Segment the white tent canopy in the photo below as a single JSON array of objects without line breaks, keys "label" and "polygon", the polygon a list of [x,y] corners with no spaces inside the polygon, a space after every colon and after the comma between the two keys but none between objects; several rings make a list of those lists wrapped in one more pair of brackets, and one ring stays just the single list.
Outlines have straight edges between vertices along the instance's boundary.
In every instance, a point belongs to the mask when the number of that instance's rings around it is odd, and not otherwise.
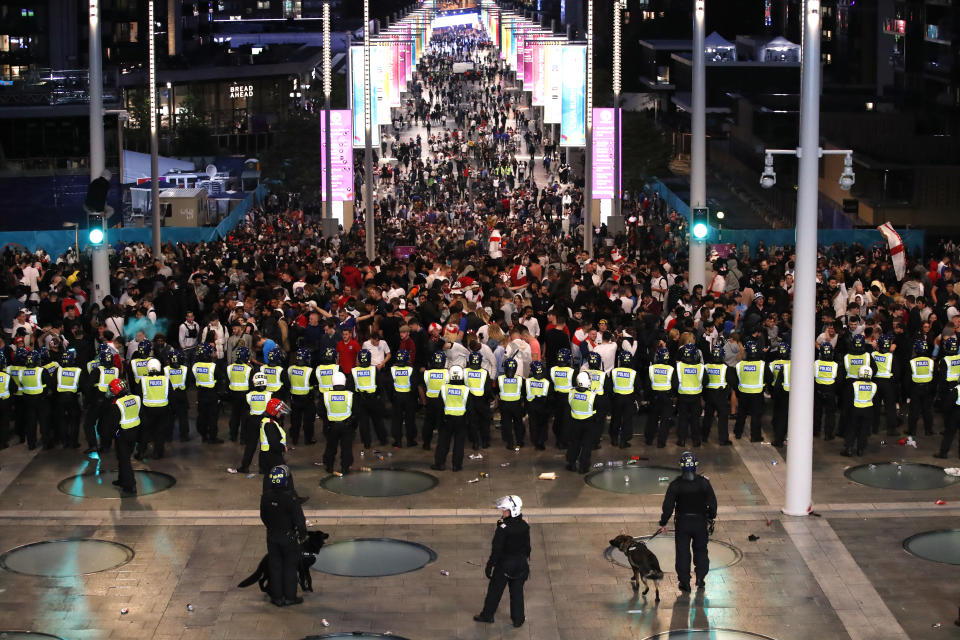
[{"label": "white tent canopy", "polygon": [[782,37],[776,37],[764,45],[761,49],[760,59],[765,62],[799,62],[800,58],[800,46]]},{"label": "white tent canopy", "polygon": [[736,61],[736,48],[734,44],[728,41],[715,31],[705,38],[704,46],[706,57],[708,61]]},{"label": "white tent canopy", "polygon": [[[147,179],[151,177],[150,158],[149,154],[125,150],[123,154],[123,169],[122,184],[136,183],[140,179]],[[162,176],[174,170],[193,172],[196,168],[192,162],[160,156],[158,161],[159,175]]]}]

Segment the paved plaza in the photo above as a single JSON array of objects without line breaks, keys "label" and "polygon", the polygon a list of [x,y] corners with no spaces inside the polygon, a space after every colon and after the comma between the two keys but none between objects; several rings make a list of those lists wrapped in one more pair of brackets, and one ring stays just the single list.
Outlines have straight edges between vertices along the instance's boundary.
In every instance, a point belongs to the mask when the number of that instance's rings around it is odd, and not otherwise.
[{"label": "paved plaza", "polygon": [[[725,627],[785,640],[820,638],[886,639],[956,637],[957,590],[954,567],[917,558],[903,551],[903,539],[919,532],[954,528],[960,511],[960,486],[914,491],[881,490],[853,483],[843,473],[850,460],[840,457],[836,443],[815,443],[814,517],[799,519],[780,515],[785,477],[784,456],[770,445],[737,441],[734,447],[705,446],[698,450],[702,472],[711,478],[721,507],[714,539],[738,550],[733,565],[710,571],[705,592],[681,596],[671,566],[662,584],[662,602],[636,597],[629,584],[630,572],[605,558],[608,541],[623,529],[635,536],[654,533],[662,495],[617,493],[589,487],[582,476],[566,472],[560,452],[490,448],[481,460],[467,460],[463,472],[432,472],[423,449],[384,450],[382,462],[369,450],[356,466],[418,470],[439,478],[437,486],[425,492],[392,498],[362,498],[338,494],[318,486],[325,473],[316,466],[320,446],[298,447],[289,455],[299,492],[310,496],[306,511],[311,526],[330,533],[329,543],[357,538],[391,538],[418,543],[431,549],[437,558],[417,571],[386,577],[351,578],[314,572],[314,591],[302,606],[277,609],[255,587],[236,589],[266,550],[259,516],[260,477],[227,474],[240,455],[238,445],[173,444],[170,457],[135,466],[172,475],[177,483],[167,491],[133,498],[78,498],[57,489],[64,478],[97,471],[97,463],[71,451],[28,452],[23,445],[5,451],[0,462],[0,547],[2,551],[44,540],[88,538],[121,542],[136,554],[124,565],[105,571],[72,577],[42,577],[0,572],[0,629],[41,631],[71,640],[117,638],[197,639],[298,638],[326,633],[362,631],[415,639],[639,639],[672,629]],[[527,584],[527,625],[514,630],[504,602],[493,626],[474,623],[487,584],[482,572],[497,515],[491,500],[507,492],[521,494],[532,530],[531,578]],[[606,442],[593,461],[628,461],[638,455],[637,466],[676,466],[679,447],[614,449]],[[863,462],[887,465],[892,461],[932,463],[933,441],[925,440],[917,450],[874,439]],[[99,469],[111,481],[115,461],[110,454]],[[536,479],[546,470],[559,473],[556,481]]]}]

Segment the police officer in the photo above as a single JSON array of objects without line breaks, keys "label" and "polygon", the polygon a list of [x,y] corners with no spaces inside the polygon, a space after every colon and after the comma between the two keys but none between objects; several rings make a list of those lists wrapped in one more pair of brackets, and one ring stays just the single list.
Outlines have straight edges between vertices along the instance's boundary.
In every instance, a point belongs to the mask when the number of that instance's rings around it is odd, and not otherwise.
[{"label": "police officer", "polygon": [[297,350],[295,357],[295,364],[287,367],[286,376],[289,386],[291,404],[290,431],[291,441],[296,446],[299,442],[300,433],[302,427],[305,444],[315,444],[314,425],[316,412],[313,397],[312,380],[314,373],[309,364],[311,360],[311,355],[308,349],[302,347]]},{"label": "police officer", "polygon": [[269,469],[267,485],[262,494],[260,510],[261,519],[267,530],[267,545],[269,586],[271,602],[278,607],[301,604],[304,598],[297,596],[298,568],[301,553],[299,540],[307,535],[306,522],[302,507],[293,489],[292,474],[287,466],[282,464]]},{"label": "police officer", "polygon": [[616,357],[616,366],[610,371],[611,393],[611,420],[609,430],[611,443],[616,445],[623,449],[628,448],[633,434],[633,417],[636,412],[637,400],[636,371],[633,367],[633,356],[629,351],[619,350]]},{"label": "police officer", "polygon": [[845,373],[844,384],[840,385],[840,392],[841,414],[840,421],[844,428],[840,432],[845,435],[844,430],[852,425],[851,414],[853,405],[852,398],[855,387],[855,383],[859,378],[859,373],[862,367],[871,365],[871,358],[867,350],[867,344],[863,334],[857,334],[851,337],[849,353],[844,355],[843,362]]},{"label": "police officer", "polygon": [[568,393],[567,402],[570,414],[567,438],[568,446],[566,456],[567,463],[566,468],[570,471],[578,471],[582,474],[587,473],[590,467],[590,459],[594,442],[596,438],[595,429],[596,411],[595,407],[596,395],[591,388],[591,377],[585,370],[576,375],[575,388]]},{"label": "police officer", "polygon": [[865,365],[860,368],[857,380],[851,383],[852,389],[850,396],[851,407],[849,413],[852,421],[845,434],[845,446],[841,452],[842,456],[849,457],[853,455],[862,456],[865,450],[868,438],[874,418],[873,400],[877,390],[877,385],[871,380],[873,372],[869,365]]},{"label": "police officer", "polygon": [[140,378],[142,403],[140,437],[136,459],[141,460],[146,457],[148,444],[153,443],[152,457],[158,459],[164,458],[164,448],[170,419],[169,404],[170,386],[168,378],[163,372],[159,360],[152,358],[148,361],[147,374]]},{"label": "police officer", "polygon": [[890,352],[894,341],[889,335],[884,334],[877,339],[877,350],[870,353],[875,371],[874,376],[874,381],[877,385],[877,393],[874,401],[875,413],[875,434],[880,421],[880,408],[881,402],[886,416],[886,432],[889,437],[899,435],[900,418],[898,414],[897,405],[899,385],[898,381],[899,377],[895,365],[894,354]]},{"label": "police officer", "polygon": [[[492,418],[492,413],[490,407],[490,400],[492,393],[492,382],[489,378],[487,372],[482,366],[482,355],[477,351],[469,354],[465,372],[466,382],[470,395],[468,401],[467,425],[468,435],[474,450],[481,448],[490,448],[490,429]],[[523,439],[521,422],[519,440],[522,444]],[[506,436],[506,427],[504,427],[504,440],[510,442]],[[502,423],[506,423],[501,410]]]},{"label": "police officer", "polygon": [[147,340],[143,340],[138,343],[135,357],[129,361],[129,369],[128,388],[134,390],[135,393],[139,393],[141,389],[140,379],[148,373],[148,364],[150,359],[152,348],[151,342]]},{"label": "police officer", "polygon": [[417,445],[417,435],[415,417],[417,402],[413,387],[414,377],[413,368],[410,364],[410,355],[409,351],[401,349],[396,352],[396,356],[390,367],[390,374],[392,382],[392,419],[391,429],[394,447],[398,448],[403,446],[404,425],[407,439],[407,447],[413,447]]},{"label": "police officer", "polygon": [[11,376],[6,370],[7,365],[6,361],[6,357],[2,349],[0,349],[0,450],[8,448],[9,444],[9,422],[11,411]]},{"label": "police officer", "polygon": [[764,373],[765,369],[757,343],[749,340],[745,345],[745,359],[738,362],[735,369],[738,381],[738,414],[734,430],[735,438],[740,439],[744,433],[746,418],[750,416],[750,442],[762,442],[762,432],[761,423],[763,406]]},{"label": "police officer", "polygon": [[658,533],[667,532],[666,525],[671,515],[675,515],[675,565],[680,591],[690,592],[690,553],[692,544],[697,588],[705,588],[705,578],[709,570],[708,537],[717,513],[717,500],[713,489],[708,479],[696,473],[699,462],[692,452],[684,452],[680,458],[681,475],[673,480],[668,487],[663,504]]},{"label": "police officer", "polygon": [[14,421],[14,430],[21,444],[25,442],[25,421],[26,411],[23,399],[23,394],[19,382],[19,374],[27,363],[27,350],[22,347],[18,347],[14,354],[13,363],[8,366],[7,371],[10,377],[11,387],[11,417]]},{"label": "police officer", "polygon": [[251,463],[259,441],[259,430],[261,421],[265,415],[267,406],[272,398],[272,393],[266,390],[267,380],[263,373],[259,372],[253,375],[252,380],[253,389],[245,395],[248,409],[248,414],[242,426],[241,433],[241,438],[244,444],[244,451],[240,466],[236,470],[244,474],[249,473],[249,467]]},{"label": "police officer", "polygon": [[434,463],[430,468],[436,470],[444,470],[447,454],[450,448],[451,438],[453,441],[452,468],[454,472],[462,470],[466,429],[466,414],[469,391],[464,383],[464,373],[461,367],[454,365],[449,370],[450,381],[442,387],[440,395],[444,409],[444,416],[439,431]]},{"label": "police officer", "polygon": [[116,440],[116,452],[118,463],[118,479],[112,483],[128,494],[136,494],[137,490],[135,478],[130,460],[132,454],[140,437],[140,421],[141,399],[137,396],[129,392],[124,381],[118,378],[110,382],[107,394],[108,402],[112,402],[112,409],[108,406],[105,417],[108,424],[118,427],[115,434]]},{"label": "police officer", "polygon": [[545,450],[548,431],[548,423],[550,412],[548,405],[550,388],[550,382],[546,375],[546,369],[541,361],[532,361],[530,365],[530,376],[525,380],[526,394],[526,412],[529,418],[530,440],[536,450]]},{"label": "police officer", "polygon": [[937,365],[936,375],[938,387],[938,403],[943,416],[944,426],[948,423],[954,406],[953,389],[960,381],[960,355],[958,355],[958,346],[960,346],[957,336],[949,336],[943,340],[941,346],[942,356]]},{"label": "police officer", "polygon": [[172,440],[174,421],[177,422],[180,443],[190,441],[190,428],[188,416],[188,402],[186,389],[188,369],[183,363],[183,356],[181,351],[174,349],[169,352],[169,362],[164,368],[164,372],[169,382],[170,388],[169,404],[170,408],[170,418],[166,435],[167,440]]},{"label": "police officer", "polygon": [[356,422],[353,416],[354,393],[346,389],[346,377],[342,372],[338,371],[332,375],[332,388],[321,393],[322,400],[328,425],[325,450],[323,456],[324,467],[328,473],[332,473],[338,447],[340,451],[341,465],[341,471],[344,475],[348,474],[353,463],[353,444],[355,433]]},{"label": "police officer", "polygon": [[782,341],[777,348],[777,359],[769,363],[769,369],[772,380],[770,384],[774,403],[773,404],[772,424],[773,432],[773,446],[780,447],[784,446],[787,434],[791,372],[791,351],[790,344]]},{"label": "police officer", "polygon": [[599,353],[589,352],[587,358],[587,362],[581,367],[581,371],[585,371],[590,376],[591,382],[590,388],[595,397],[594,404],[595,411],[594,424],[594,431],[596,438],[593,444],[594,449],[600,449],[600,442],[606,421],[606,416],[610,414],[611,406],[610,382],[603,367],[602,359]]},{"label": "police officer", "polygon": [[923,418],[925,435],[933,435],[932,423],[933,419],[932,405],[933,401],[933,381],[934,361],[928,356],[929,348],[925,339],[917,339],[914,344],[914,357],[909,361],[910,375],[904,377],[908,388],[909,405],[908,432],[911,436],[916,436],[916,428],[921,415]]},{"label": "police officer", "polygon": [[272,393],[274,397],[285,398],[287,397],[283,382],[283,367],[285,359],[284,355],[281,349],[278,347],[271,350],[267,355],[267,363],[260,370],[266,377],[267,381],[267,385],[266,389]]},{"label": "police officer", "polygon": [[353,367],[351,371],[356,399],[356,420],[358,424],[358,429],[364,448],[369,449],[372,445],[371,423],[381,446],[387,444],[387,435],[383,419],[384,407],[379,395],[378,382],[378,369],[372,365],[372,356],[369,350],[361,349],[357,357],[357,366]]},{"label": "police officer", "polygon": [[815,437],[820,437],[822,428],[824,440],[829,441],[835,438],[837,385],[838,364],[834,361],[834,353],[832,345],[825,341],[819,348],[819,356],[815,363],[815,384],[813,433]]},{"label": "police officer", "polygon": [[[27,357],[27,365],[20,370],[18,377],[18,385],[23,394],[22,398],[25,408],[25,431],[28,448],[33,451],[37,446],[37,431],[41,415],[43,411],[42,406],[45,401],[44,394],[49,382],[49,375],[42,367],[42,355],[37,351],[31,351]],[[52,435],[44,433],[46,446],[47,440],[52,441]]]},{"label": "police officer", "polygon": [[655,354],[654,361],[648,368],[648,375],[651,386],[652,396],[645,431],[645,439],[647,446],[652,445],[656,436],[658,448],[664,448],[672,423],[674,404],[674,396],[677,386],[674,367],[669,362],[669,353],[666,348],[660,347]]},{"label": "police officer", "polygon": [[44,388],[41,396],[42,400],[38,406],[38,422],[44,450],[53,449],[59,441],[59,437],[62,425],[56,424],[53,420],[53,409],[56,396],[57,372],[60,365],[54,358],[55,352],[58,356],[59,353],[42,346],[39,350]]},{"label": "police officer", "polygon": [[320,362],[315,369],[315,374],[319,396],[315,407],[319,418],[322,424],[321,431],[326,439],[329,425],[324,412],[323,405],[322,392],[333,389],[333,375],[341,370],[337,362],[337,352],[335,348],[331,347],[325,347],[320,356]]},{"label": "police officer", "polygon": [[558,448],[566,448],[567,444],[566,428],[569,421],[568,396],[573,389],[575,373],[570,364],[572,357],[570,349],[564,347],[558,350],[555,366],[551,367],[549,374],[552,389],[551,394],[551,402],[553,417],[553,424],[552,428]]},{"label": "police officer", "polygon": [[485,568],[485,575],[490,580],[482,612],[474,617],[476,622],[493,623],[504,590],[509,584],[511,618],[514,627],[521,627],[525,621],[523,585],[529,574],[530,539],[529,526],[522,517],[522,500],[516,494],[500,497],[493,506],[501,511],[492,545],[491,553]]},{"label": "police officer", "polygon": [[222,372],[218,369],[214,358],[215,352],[214,345],[210,343],[205,343],[200,346],[198,361],[193,364],[192,371],[197,391],[197,430],[200,434],[203,442],[210,444],[220,444],[224,441],[218,437],[218,428],[219,408],[218,389],[222,387],[224,377]]},{"label": "police officer", "polygon": [[944,460],[948,457],[954,437],[960,424],[960,384],[946,391],[947,397],[951,402],[951,411],[945,423],[945,428],[939,451],[933,456]]},{"label": "police officer", "polygon": [[259,432],[260,451],[259,458],[259,472],[266,475],[274,467],[285,463],[284,457],[287,443],[286,434],[278,420],[283,416],[289,414],[289,407],[280,399],[273,397],[268,401],[265,411],[265,415],[261,418]]},{"label": "police officer", "polygon": [[89,401],[84,418],[84,429],[88,447],[86,453],[91,453],[98,450],[102,452],[109,451],[114,434],[109,428],[107,421],[103,421],[104,414],[110,407],[107,395],[109,384],[120,376],[120,370],[113,365],[113,356],[109,348],[105,344],[101,344],[98,353],[98,364],[92,369],[88,379],[90,392],[88,396]]},{"label": "police officer", "polygon": [[231,412],[229,422],[229,438],[231,442],[237,442],[241,423],[247,414],[246,395],[250,389],[250,380],[253,369],[249,363],[250,357],[250,350],[245,346],[239,346],[236,350],[234,358],[235,362],[228,366],[227,375]]},{"label": "police officer", "polygon": [[501,416],[501,422],[502,436],[507,449],[513,449],[516,443],[522,443],[524,439],[524,431],[522,406],[523,378],[517,375],[518,364],[515,358],[509,358],[503,362],[504,374],[498,376],[499,405]]},{"label": "police officer", "polygon": [[[64,352],[61,356],[61,366],[57,368],[55,379],[56,394],[53,399],[53,410],[52,423],[58,432],[56,437],[63,444],[64,448],[79,448],[79,434],[81,415],[79,396],[83,374],[82,368],[76,366],[76,351],[71,349]],[[5,425],[0,424],[0,443],[5,443]]]},{"label": "police officer", "polygon": [[704,366],[704,415],[702,427],[702,442],[707,442],[710,434],[714,414],[717,418],[717,432],[718,444],[722,446],[731,446],[732,442],[729,438],[729,431],[728,426],[730,406],[731,371],[724,362],[723,344],[715,344],[710,350],[710,362]]},{"label": "police officer", "polygon": [[700,352],[692,342],[681,346],[679,357],[680,361],[676,368],[677,382],[677,395],[678,421],[677,426],[678,446],[685,446],[688,432],[692,439],[694,448],[701,445],[702,429],[701,419],[704,365],[700,361]]},{"label": "police officer", "polygon": [[442,388],[447,384],[448,374],[445,354],[440,350],[431,354],[431,368],[424,371],[424,381],[426,401],[426,410],[421,434],[424,449],[430,451],[434,428],[438,429],[441,425],[444,417],[444,405],[441,396]]}]

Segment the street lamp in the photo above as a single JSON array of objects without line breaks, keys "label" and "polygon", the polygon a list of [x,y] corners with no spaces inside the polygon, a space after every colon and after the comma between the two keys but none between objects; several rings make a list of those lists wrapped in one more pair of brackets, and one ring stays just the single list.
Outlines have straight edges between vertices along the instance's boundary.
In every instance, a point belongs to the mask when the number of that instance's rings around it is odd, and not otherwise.
[{"label": "street lamp", "polygon": [[718,242],[722,244],[722,223],[725,217],[725,213],[721,210],[716,212],[715,217],[717,221],[718,233]]},{"label": "street lamp", "polygon": [[364,109],[365,145],[365,204],[366,256],[371,262],[375,257],[373,195],[372,136],[372,124],[371,120],[372,112],[370,84],[371,78],[369,0],[364,0],[363,9],[364,22],[363,27],[363,87]]},{"label": "street lamp", "polygon": [[323,5],[322,21],[323,25],[323,89],[325,100],[324,109],[325,129],[322,133],[325,144],[325,154],[322,160],[326,169],[324,209],[321,228],[324,238],[330,238],[338,232],[338,225],[333,215],[332,203],[333,199],[332,184],[331,113],[330,115],[332,84],[331,71],[330,22],[330,3],[326,1]]},{"label": "street lamp", "polygon": [[75,258],[79,263],[79,224],[75,222],[64,222],[62,226],[65,228],[70,228],[74,229],[75,233]]},{"label": "street lamp", "polygon": [[622,37],[622,13],[626,8],[626,0],[616,0],[613,12],[614,23],[613,40],[613,75],[614,113],[614,160],[613,164],[614,178],[614,198],[612,215],[616,221],[617,229],[623,229],[622,217],[621,178],[620,174],[621,170],[620,109],[621,73]]},{"label": "street lamp", "polygon": [[[693,64],[692,83],[690,190],[690,204],[691,212],[706,208],[706,125],[705,72],[705,0],[695,0],[693,18]],[[695,225],[691,223],[691,230],[689,250],[689,284],[691,292],[696,285],[705,285],[706,235],[698,236],[695,232]]]},{"label": "street lamp", "polygon": [[[852,167],[853,159],[853,151],[848,149],[841,150],[825,149],[817,147],[817,159],[826,155],[844,155],[844,168],[838,181],[839,185],[843,190],[848,191],[855,183],[855,174]],[[795,149],[771,149],[765,150],[765,163],[760,179],[761,186],[766,189],[772,188],[776,183],[776,174],[773,168],[773,155],[791,155],[802,159],[802,148]]]},{"label": "street lamp", "polygon": [[593,143],[592,134],[593,82],[593,34],[594,0],[588,0],[587,9],[586,36],[587,41],[586,50],[586,64],[585,95],[586,99],[585,112],[585,156],[583,233],[584,251],[592,258],[594,254],[594,235],[592,215],[592,149]]},{"label": "street lamp", "polygon": [[[152,251],[154,260],[161,260],[161,222],[159,198],[159,175],[158,130],[156,95],[156,62],[154,1],[148,0],[148,83],[150,114],[151,194],[152,228]],[[168,109],[168,115],[172,129],[172,109]],[[169,93],[171,84],[167,83]]]},{"label": "street lamp", "polygon": [[[91,182],[103,176],[105,168],[105,157],[103,115],[103,88],[102,65],[101,30],[99,0],[89,0],[89,36],[88,40],[89,94],[89,165]],[[93,282],[92,301],[100,306],[104,297],[110,293],[109,264],[107,249],[106,224],[101,224],[102,241],[93,247],[92,258],[92,272]]]}]

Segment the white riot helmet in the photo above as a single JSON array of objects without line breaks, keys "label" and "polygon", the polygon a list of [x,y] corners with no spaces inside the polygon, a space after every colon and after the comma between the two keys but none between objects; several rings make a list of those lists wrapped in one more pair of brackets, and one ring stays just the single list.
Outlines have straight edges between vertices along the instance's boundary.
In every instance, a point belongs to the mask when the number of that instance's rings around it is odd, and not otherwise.
[{"label": "white riot helmet", "polygon": [[252,383],[254,387],[266,387],[268,383],[267,376],[262,372],[258,372],[253,375],[252,379]]},{"label": "white riot helmet", "polygon": [[336,387],[337,386],[346,386],[346,378],[344,374],[340,371],[335,371],[332,376],[332,385]]},{"label": "white riot helmet", "polygon": [[495,508],[502,510],[509,510],[512,518],[521,515],[523,502],[520,497],[516,495],[507,495],[498,498],[494,504]]},{"label": "white riot helmet", "polygon": [[873,372],[870,366],[866,365],[860,368],[858,377],[861,379],[871,379],[873,375]]},{"label": "white riot helmet", "polygon": [[163,370],[160,361],[155,358],[150,358],[147,363],[147,369],[150,374],[159,373]]},{"label": "white riot helmet", "polygon": [[450,380],[453,381],[459,382],[463,381],[464,377],[463,369],[459,365],[455,365],[450,368],[449,372]]},{"label": "white riot helmet", "polygon": [[591,380],[590,375],[586,371],[582,371],[577,375],[576,380],[576,387],[583,389],[587,389],[591,387]]}]

